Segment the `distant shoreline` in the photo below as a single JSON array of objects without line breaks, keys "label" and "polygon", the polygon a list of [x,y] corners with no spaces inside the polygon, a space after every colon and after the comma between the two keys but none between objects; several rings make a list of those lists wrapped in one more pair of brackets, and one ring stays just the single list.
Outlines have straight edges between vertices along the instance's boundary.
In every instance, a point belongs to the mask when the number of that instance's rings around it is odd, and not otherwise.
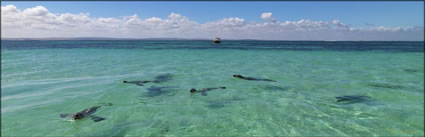
[{"label": "distant shoreline", "polygon": [[[150,41],[154,40],[169,41],[212,41],[212,39],[194,38],[195,39],[177,38],[116,38],[96,37],[77,37],[75,38],[1,38],[1,40],[16,41],[29,41],[33,40],[40,41],[53,41],[57,40],[76,41],[86,40],[89,41],[128,41],[126,40],[135,41]],[[387,41],[381,40],[271,40],[251,39],[222,39],[222,41],[295,41],[293,42],[300,41],[308,41],[329,42],[425,42],[423,41],[419,41],[399,40],[389,41],[388,39]]]}]

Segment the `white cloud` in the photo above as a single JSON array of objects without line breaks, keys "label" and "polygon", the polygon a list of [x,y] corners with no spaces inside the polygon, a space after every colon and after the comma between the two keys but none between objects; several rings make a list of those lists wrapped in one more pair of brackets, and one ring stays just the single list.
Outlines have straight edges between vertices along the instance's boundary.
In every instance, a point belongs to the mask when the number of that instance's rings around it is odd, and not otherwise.
[{"label": "white cloud", "polygon": [[240,27],[245,25],[245,20],[240,18],[237,18],[231,17],[229,18],[225,18],[221,20],[217,21],[211,22],[206,23],[206,25],[214,27]]},{"label": "white cloud", "polygon": [[43,16],[48,14],[49,13],[47,9],[45,7],[41,6],[35,6],[37,7],[25,9],[23,12],[24,15],[29,16]]},{"label": "white cloud", "polygon": [[334,20],[333,19],[332,24],[335,25],[337,29],[349,29],[349,25],[347,25],[343,23],[338,20]]},{"label": "white cloud", "polygon": [[7,6],[2,6],[1,8],[2,14],[3,12],[8,13],[14,13],[21,12],[15,7],[17,6],[11,5],[5,5]]},{"label": "white cloud", "polygon": [[381,31],[385,31],[398,32],[407,30],[407,28],[403,28],[399,27],[390,28],[382,26],[379,27],[375,30]]},{"label": "white cloud", "polygon": [[262,19],[271,19],[272,15],[272,13],[268,12],[270,13],[262,13],[261,16]]},{"label": "white cloud", "polygon": [[183,17],[179,14],[174,13],[172,12],[168,17],[169,19],[176,20],[181,18]]},{"label": "white cloud", "polygon": [[265,20],[274,22],[277,20],[273,18],[272,17],[272,13],[270,12],[266,13],[262,13],[260,17]]},{"label": "white cloud", "polygon": [[144,19],[136,15],[127,16],[116,18],[109,17],[103,18],[90,17],[89,13],[67,13],[57,14],[49,12],[47,8],[40,6],[21,10],[12,5],[1,6],[1,12],[2,18],[1,23],[2,37],[10,38],[17,37],[94,37],[141,38],[164,37],[189,38],[211,38],[217,35],[225,39],[263,39],[286,40],[423,40],[424,32],[424,27],[385,27],[385,26],[362,28],[353,28],[350,24],[345,24],[338,20],[326,21],[312,21],[308,19],[303,19],[296,21],[279,21],[273,18],[271,12],[262,13],[260,17],[266,21],[262,22],[255,22],[247,21],[243,18],[231,17],[205,23],[199,23],[191,20],[187,17],[177,13],[170,13],[168,18],[149,17]]}]

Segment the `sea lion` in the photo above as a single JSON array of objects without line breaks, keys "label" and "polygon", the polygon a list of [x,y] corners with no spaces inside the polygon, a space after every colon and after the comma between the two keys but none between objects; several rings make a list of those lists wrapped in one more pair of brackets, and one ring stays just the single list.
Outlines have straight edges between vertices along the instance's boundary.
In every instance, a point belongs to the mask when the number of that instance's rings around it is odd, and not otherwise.
[{"label": "sea lion", "polygon": [[267,79],[261,79],[249,77],[245,77],[241,75],[235,74],[234,73],[233,77],[239,78],[247,80],[263,81],[277,82],[278,81]]},{"label": "sea lion", "polygon": [[151,83],[149,82],[156,83],[160,83],[165,82],[171,80],[172,75],[168,73],[166,74],[162,74],[155,77],[155,80],[150,81],[152,80],[135,81],[123,81],[123,83],[135,84],[139,86],[144,86],[144,83]]},{"label": "sea lion", "polygon": [[198,90],[197,90],[194,88],[193,87],[190,91],[191,93],[195,93],[200,92],[203,96],[207,96],[207,93],[206,92],[211,90],[220,89],[226,89],[226,87],[218,87],[214,88],[205,88]]},{"label": "sea lion", "polygon": [[73,120],[77,120],[82,119],[86,117],[90,117],[94,122],[98,122],[104,120],[105,120],[105,118],[93,115],[92,114],[96,112],[101,106],[110,106],[113,104],[111,103],[102,103],[98,106],[94,106],[87,109],[85,109],[81,111],[74,114],[60,114],[60,117],[63,118],[71,117]]},{"label": "sea lion", "polygon": [[155,83],[159,83],[160,82],[155,80],[153,81],[143,80],[145,81],[123,81],[123,83],[135,84],[139,86],[145,86],[142,84],[151,82]]},{"label": "sea lion", "polygon": [[413,69],[403,69],[404,71],[409,72],[419,72],[419,70]]},{"label": "sea lion", "polygon": [[382,88],[397,89],[401,89],[405,88],[405,87],[397,85],[388,84],[378,83],[371,83],[367,85],[369,85],[369,86]]},{"label": "sea lion", "polygon": [[368,96],[341,96],[339,97],[335,97],[337,100],[337,102],[343,102],[347,104],[351,104],[356,103],[366,102],[370,100],[372,98]]}]

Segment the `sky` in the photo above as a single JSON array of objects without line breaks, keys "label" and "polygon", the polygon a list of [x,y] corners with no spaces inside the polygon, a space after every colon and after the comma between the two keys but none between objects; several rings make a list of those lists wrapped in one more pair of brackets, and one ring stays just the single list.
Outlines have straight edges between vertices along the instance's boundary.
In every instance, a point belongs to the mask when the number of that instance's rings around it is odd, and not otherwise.
[{"label": "sky", "polygon": [[197,1],[173,2],[167,1],[153,2],[72,2],[61,1],[57,2],[1,2],[2,26],[2,37],[9,38],[74,37],[103,37],[126,38],[212,38],[219,35],[222,39],[253,39],[276,40],[419,40],[424,41],[424,2],[419,1],[401,2],[291,2],[278,2],[274,1],[264,2],[245,2],[241,1],[231,2]]}]

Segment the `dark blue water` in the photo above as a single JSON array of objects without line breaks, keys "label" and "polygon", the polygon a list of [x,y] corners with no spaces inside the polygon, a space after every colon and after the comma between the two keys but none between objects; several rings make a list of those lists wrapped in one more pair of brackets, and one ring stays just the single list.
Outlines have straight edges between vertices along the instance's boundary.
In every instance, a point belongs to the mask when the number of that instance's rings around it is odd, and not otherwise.
[{"label": "dark blue water", "polygon": [[118,49],[145,49],[149,50],[172,49],[225,49],[248,50],[309,50],[313,51],[320,50],[354,51],[392,51],[415,52],[424,52],[424,41],[224,41],[220,44],[213,44],[212,41],[187,41],[183,40],[175,41],[158,41],[136,40],[105,40],[99,41],[95,40],[81,41],[62,40],[54,41],[41,41],[33,40],[23,41],[1,40],[2,45],[1,49],[13,50],[24,49],[35,49],[58,48],[95,48]]}]

